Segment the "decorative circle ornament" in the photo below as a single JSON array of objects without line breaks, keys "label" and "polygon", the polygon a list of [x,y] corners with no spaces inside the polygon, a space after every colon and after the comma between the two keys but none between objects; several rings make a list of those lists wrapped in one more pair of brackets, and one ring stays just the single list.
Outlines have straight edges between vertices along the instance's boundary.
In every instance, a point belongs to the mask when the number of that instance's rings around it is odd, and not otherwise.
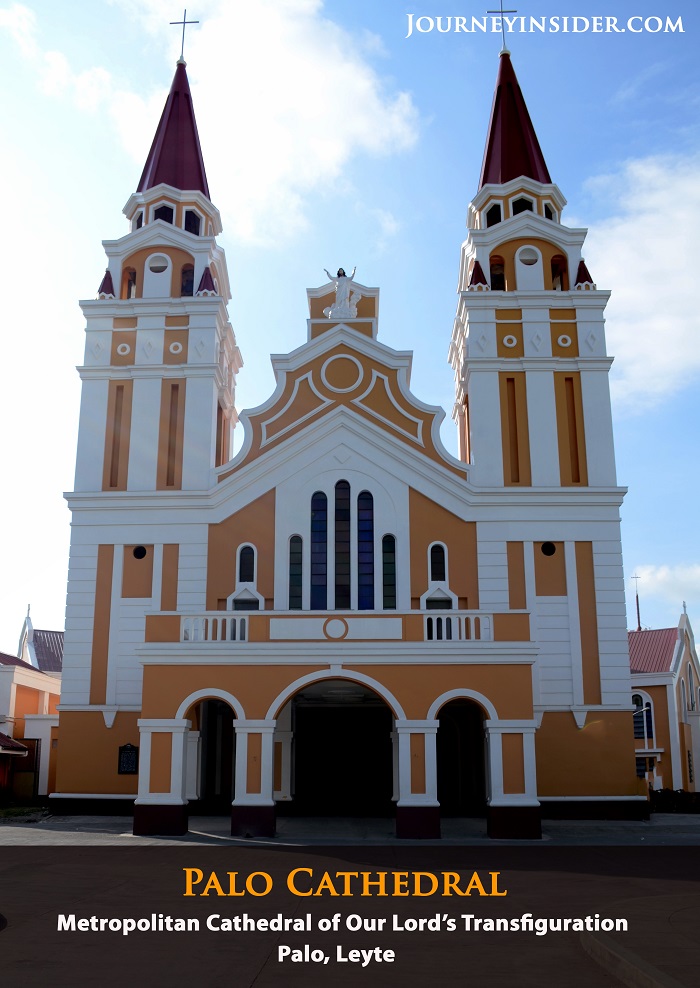
[{"label": "decorative circle ornament", "polygon": [[503,345],[509,348],[513,348],[517,346],[518,342],[517,338],[513,335],[508,335],[503,338]]},{"label": "decorative circle ornament", "polygon": [[347,636],[349,629],[347,621],[341,618],[330,618],[324,623],[323,632],[326,638],[333,640],[339,640],[343,639]]},{"label": "decorative circle ornament", "polygon": [[121,356],[126,356],[131,352],[131,348],[129,344],[125,343],[122,343],[117,346],[117,353]]},{"label": "decorative circle ornament", "polygon": [[572,340],[570,336],[564,334],[559,336],[557,341],[558,345],[563,348],[567,348],[571,346]]},{"label": "decorative circle ornament", "polygon": [[169,352],[174,355],[180,354],[183,350],[183,346],[181,342],[172,342],[169,346]]},{"label": "decorative circle ornament", "polygon": [[321,369],[321,378],[326,387],[333,392],[342,393],[351,391],[358,387],[362,380],[364,371],[362,365],[358,359],[347,354],[338,354],[327,359]]}]

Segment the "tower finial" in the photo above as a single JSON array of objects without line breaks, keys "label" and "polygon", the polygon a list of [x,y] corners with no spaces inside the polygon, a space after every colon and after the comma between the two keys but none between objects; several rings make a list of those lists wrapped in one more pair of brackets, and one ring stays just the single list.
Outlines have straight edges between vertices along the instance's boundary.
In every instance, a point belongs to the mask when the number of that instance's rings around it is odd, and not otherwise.
[{"label": "tower finial", "polygon": [[487,14],[499,14],[501,19],[502,45],[501,53],[510,54],[510,53],[506,46],[505,37],[505,27],[503,18],[506,13],[517,13],[516,9],[503,10],[503,0],[499,0],[500,6],[500,10],[494,10],[486,11]]},{"label": "tower finial", "polygon": [[186,25],[191,24],[198,24],[200,21],[187,21],[186,16],[186,10],[184,8],[183,21],[179,22],[170,22],[171,26],[176,25],[182,25],[182,33],[181,54],[178,63],[186,64],[184,61],[184,42]]},{"label": "tower finial", "polygon": [[640,608],[639,601],[638,586],[639,576],[635,575],[630,578],[635,581],[636,591],[636,605],[637,619],[638,625],[636,630],[641,632]]}]

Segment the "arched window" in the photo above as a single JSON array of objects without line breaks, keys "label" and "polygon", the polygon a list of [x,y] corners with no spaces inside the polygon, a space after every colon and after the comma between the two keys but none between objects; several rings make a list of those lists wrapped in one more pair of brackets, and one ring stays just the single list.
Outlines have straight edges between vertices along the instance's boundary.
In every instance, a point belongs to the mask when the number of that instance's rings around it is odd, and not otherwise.
[{"label": "arched window", "polygon": [[252,546],[244,546],[240,548],[239,557],[239,562],[238,583],[255,583],[255,553]]},{"label": "arched window", "polygon": [[194,266],[191,264],[186,264],[182,267],[181,274],[181,284],[180,293],[181,297],[193,296],[194,292]]},{"label": "arched window", "polygon": [[134,268],[128,267],[124,269],[122,277],[122,288],[121,297],[124,299],[132,299],[136,297],[136,272]]},{"label": "arched window", "polygon": [[567,259],[562,255],[555,255],[551,261],[552,287],[554,291],[569,291],[568,266]]},{"label": "arched window", "polygon": [[311,507],[311,571],[310,606],[312,610],[325,610],[327,606],[327,496],[322,492],[317,492],[312,496]]},{"label": "arched window", "polygon": [[634,730],[634,738],[637,740],[643,740],[645,744],[653,742],[653,725],[652,706],[650,701],[646,699],[640,694],[634,694],[632,698],[633,704],[635,708],[633,716]]},{"label": "arched window", "polygon": [[689,709],[693,712],[696,708],[696,704],[694,676],[693,670],[691,664],[689,663],[687,668],[688,674],[688,691]]},{"label": "arched window", "polygon": [[685,722],[687,722],[687,717],[688,705],[686,687],[685,680],[681,677],[681,719]]},{"label": "arched window", "polygon": [[303,563],[302,556],[303,545],[301,536],[292,536],[289,545],[289,598],[288,605],[289,609],[302,609],[302,581],[303,571],[302,567]]},{"label": "arched window", "polygon": [[385,535],[382,540],[382,570],[383,592],[383,609],[396,609],[396,541],[394,535]]},{"label": "arched window", "polygon": [[446,564],[445,549],[443,545],[439,544],[434,544],[430,550],[430,578],[431,582],[446,582]]},{"label": "arched window", "polygon": [[368,492],[363,490],[358,497],[357,513],[357,578],[358,592],[357,605],[359,610],[374,608],[374,519],[373,496]]},{"label": "arched window", "polygon": [[335,609],[351,608],[350,552],[350,486],[347,481],[341,480],[335,486]]},{"label": "arched window", "polygon": [[490,259],[490,286],[492,291],[506,291],[505,270],[503,258],[497,255],[493,255]]}]

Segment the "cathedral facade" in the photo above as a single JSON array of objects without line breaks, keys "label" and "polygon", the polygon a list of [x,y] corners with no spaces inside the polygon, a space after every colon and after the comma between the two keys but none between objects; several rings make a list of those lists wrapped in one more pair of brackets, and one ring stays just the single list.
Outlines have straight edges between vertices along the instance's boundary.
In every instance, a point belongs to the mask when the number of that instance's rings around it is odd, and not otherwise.
[{"label": "cathedral facade", "polygon": [[218,210],[211,202],[185,67],[180,63],[138,188],[125,207],[130,232],[104,244],[109,264],[96,300],[84,303],[86,342],[75,489],[68,497],[73,519],[55,798],[67,806],[112,801],[133,803],[135,833],[184,833],[193,808],[231,812],[232,834],[273,835],[277,813],[394,815],[399,837],[438,837],[442,816],[485,815],[491,837],[539,837],[543,814],[640,816],[648,804],[636,777],[619,517],[624,492],[616,480],[603,312],[610,293],[596,289],[581,254],[586,231],[562,225],[563,196],[549,174],[507,52],[502,53],[478,194],[470,205],[449,358],[454,371],[458,458],[440,443],[441,412],[410,392],[411,354],[386,347],[379,338],[379,290],[356,282],[342,269],[308,293],[309,317],[295,350],[272,357],[277,387],[266,403],[241,415],[242,448],[230,457],[236,375],[242,363],[226,308],[230,297]]}]

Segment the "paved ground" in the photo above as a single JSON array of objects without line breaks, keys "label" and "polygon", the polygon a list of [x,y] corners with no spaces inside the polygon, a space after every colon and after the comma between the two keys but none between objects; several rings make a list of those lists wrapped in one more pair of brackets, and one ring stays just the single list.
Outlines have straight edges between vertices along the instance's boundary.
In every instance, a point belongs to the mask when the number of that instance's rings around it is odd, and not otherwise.
[{"label": "paved ground", "polygon": [[178,846],[183,844],[208,845],[324,846],[361,845],[393,845],[406,846],[412,843],[421,846],[479,845],[492,846],[504,845],[601,846],[640,845],[671,846],[700,846],[700,814],[655,814],[650,821],[578,821],[544,820],[542,841],[492,841],[487,837],[484,820],[456,819],[443,821],[441,841],[399,841],[394,835],[393,821],[388,819],[304,818],[278,817],[277,836],[271,839],[237,839],[230,836],[228,819],[224,817],[190,817],[189,833],[182,837],[136,837],[131,834],[131,816],[43,816],[30,822],[0,821],[0,845],[67,845],[96,846],[113,845],[130,846],[141,845]]}]

